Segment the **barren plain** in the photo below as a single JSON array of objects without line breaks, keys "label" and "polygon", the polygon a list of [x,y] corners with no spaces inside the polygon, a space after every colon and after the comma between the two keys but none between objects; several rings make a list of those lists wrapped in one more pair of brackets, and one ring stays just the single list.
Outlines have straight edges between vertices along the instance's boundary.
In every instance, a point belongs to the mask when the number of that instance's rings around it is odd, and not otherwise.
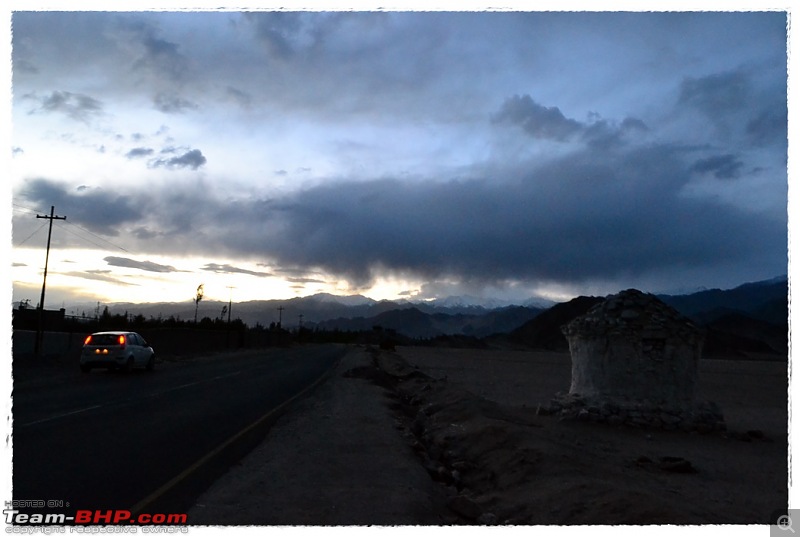
[{"label": "barren plain", "polygon": [[570,380],[569,353],[400,347],[395,352],[355,346],[341,361],[331,377],[312,394],[296,403],[272,428],[263,443],[205,492],[190,513],[190,523],[198,525],[495,525],[523,525],[774,524],[773,513],[788,506],[788,374],[786,362],[738,360],[701,360],[696,394],[721,406],[728,429],[724,432],[704,433],[642,428],[563,419],[536,411],[558,392],[567,392]]}]

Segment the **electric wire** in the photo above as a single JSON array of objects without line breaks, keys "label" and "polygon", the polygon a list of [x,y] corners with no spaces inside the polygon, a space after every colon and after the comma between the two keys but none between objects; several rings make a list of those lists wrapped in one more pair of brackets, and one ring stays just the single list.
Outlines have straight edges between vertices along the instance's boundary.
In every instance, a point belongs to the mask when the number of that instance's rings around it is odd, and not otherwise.
[{"label": "electric wire", "polygon": [[16,245],[17,246],[21,246],[27,241],[35,235],[47,225],[47,222],[44,222],[43,224],[32,233],[25,239]]},{"label": "electric wire", "polygon": [[26,211],[32,213],[45,212],[43,211],[37,211],[33,209],[28,208],[12,202],[12,206]]},{"label": "electric wire", "polygon": [[[104,248],[104,245],[95,242],[65,227],[65,225],[72,226],[84,232],[101,241],[107,245],[130,254],[130,251],[73,222],[69,220],[66,220],[62,222],[56,222],[56,225],[61,229],[99,248]],[[20,210],[22,210],[32,214],[37,214],[44,211],[39,211],[20,205],[16,203],[12,203],[12,206]],[[20,246],[34,235],[46,225],[48,224],[46,222],[23,241],[16,246]]]},{"label": "electric wire", "polygon": [[125,252],[130,253],[128,250],[116,244],[79,225],[68,220],[63,223],[56,224],[62,229],[100,248],[104,247],[84,237],[82,237],[73,231],[66,228],[65,225],[73,226],[76,227],[82,231],[89,234],[102,241],[108,245]]}]

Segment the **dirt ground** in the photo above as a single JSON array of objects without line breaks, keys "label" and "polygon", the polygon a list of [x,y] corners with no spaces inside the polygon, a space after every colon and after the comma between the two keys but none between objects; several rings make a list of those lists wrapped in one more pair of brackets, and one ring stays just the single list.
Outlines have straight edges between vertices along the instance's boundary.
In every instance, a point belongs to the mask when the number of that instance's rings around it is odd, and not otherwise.
[{"label": "dirt ground", "polygon": [[191,525],[319,526],[342,525],[461,525],[770,524],[773,513],[788,506],[787,363],[713,360],[701,362],[697,390],[701,398],[713,401],[723,409],[728,430],[722,434],[656,430],[569,420],[537,412],[555,393],[569,390],[570,359],[567,353],[441,349],[401,347],[394,352],[355,348],[345,356],[332,377],[309,397],[301,400],[277,422],[264,442],[207,491],[188,514]]}]

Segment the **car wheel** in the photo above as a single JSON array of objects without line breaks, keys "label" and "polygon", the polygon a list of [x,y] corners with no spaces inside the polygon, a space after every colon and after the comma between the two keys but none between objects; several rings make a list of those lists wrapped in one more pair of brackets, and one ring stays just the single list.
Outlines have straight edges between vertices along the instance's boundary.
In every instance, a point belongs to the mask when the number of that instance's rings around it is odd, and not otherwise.
[{"label": "car wheel", "polygon": [[134,363],[134,361],[133,357],[129,357],[126,363],[122,366],[121,370],[126,373],[131,371],[133,367]]},{"label": "car wheel", "polygon": [[146,370],[149,371],[153,371],[155,367],[155,356],[151,355],[146,365]]},{"label": "car wheel", "polygon": [[87,365],[82,365],[81,364],[80,369],[83,373],[88,373],[91,371],[91,367]]}]

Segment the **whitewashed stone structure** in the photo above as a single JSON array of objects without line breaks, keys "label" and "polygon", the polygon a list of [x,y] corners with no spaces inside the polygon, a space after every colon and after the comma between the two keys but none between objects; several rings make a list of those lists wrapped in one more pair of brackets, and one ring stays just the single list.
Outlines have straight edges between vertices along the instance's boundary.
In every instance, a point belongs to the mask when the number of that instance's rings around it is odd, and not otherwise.
[{"label": "whitewashed stone structure", "polygon": [[572,362],[572,376],[569,394],[556,396],[549,411],[581,419],[655,427],[714,430],[724,428],[721,411],[712,403],[698,403],[695,396],[697,369],[702,349],[703,333],[686,318],[653,295],[631,289],[612,296],[561,328],[569,344]]}]

